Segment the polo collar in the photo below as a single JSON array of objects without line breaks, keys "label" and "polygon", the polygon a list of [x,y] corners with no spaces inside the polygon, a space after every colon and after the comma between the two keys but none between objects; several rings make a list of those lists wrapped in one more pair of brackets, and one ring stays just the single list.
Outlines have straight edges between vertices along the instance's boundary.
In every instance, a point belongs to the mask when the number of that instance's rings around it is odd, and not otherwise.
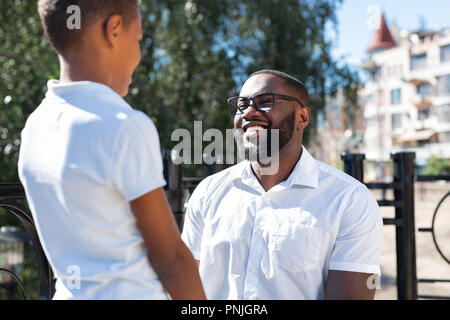
[{"label": "polo collar", "polygon": [[131,108],[125,101],[122,97],[109,87],[101,83],[90,81],[78,81],[67,83],[63,83],[58,80],[52,79],[47,82],[47,86],[48,90],[46,94],[47,97],[55,97],[60,98],[64,100],[70,100],[82,96],[101,96],[111,100],[119,105],[129,109]]},{"label": "polo collar", "polygon": [[[302,186],[312,188],[317,188],[318,184],[318,167],[316,161],[303,145],[302,148],[302,153],[300,158],[287,180],[283,181],[269,190],[270,191],[278,191],[291,188],[295,186]],[[261,185],[260,185],[253,172],[249,161],[246,160],[239,164],[233,174],[233,183],[240,182],[257,190],[264,191]]]}]

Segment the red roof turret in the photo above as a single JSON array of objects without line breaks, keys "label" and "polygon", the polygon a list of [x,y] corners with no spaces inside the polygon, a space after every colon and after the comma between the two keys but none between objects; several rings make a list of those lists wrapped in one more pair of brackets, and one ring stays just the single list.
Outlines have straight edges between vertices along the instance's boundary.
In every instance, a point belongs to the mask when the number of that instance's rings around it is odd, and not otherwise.
[{"label": "red roof turret", "polygon": [[377,49],[387,49],[396,46],[395,42],[385,21],[384,14],[382,14],[380,20],[380,24],[378,28],[377,28],[375,32],[370,46],[367,50],[368,52],[373,51]]}]

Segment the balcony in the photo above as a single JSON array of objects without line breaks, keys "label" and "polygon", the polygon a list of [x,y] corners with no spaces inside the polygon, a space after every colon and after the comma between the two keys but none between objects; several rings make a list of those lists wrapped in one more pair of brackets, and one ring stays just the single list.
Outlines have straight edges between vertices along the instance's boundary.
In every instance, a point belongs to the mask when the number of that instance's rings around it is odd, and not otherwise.
[{"label": "balcony", "polygon": [[418,131],[409,131],[401,135],[397,140],[399,142],[405,146],[413,146],[423,141],[429,141],[436,133],[435,131],[431,130],[422,130]]},{"label": "balcony", "polygon": [[429,109],[432,105],[433,104],[431,99],[432,99],[431,95],[425,95],[417,94],[412,97],[411,102],[415,107],[419,110]]},{"label": "balcony", "polygon": [[374,72],[376,70],[377,66],[372,60],[368,60],[364,62],[363,63],[361,66],[364,70],[371,72]]}]

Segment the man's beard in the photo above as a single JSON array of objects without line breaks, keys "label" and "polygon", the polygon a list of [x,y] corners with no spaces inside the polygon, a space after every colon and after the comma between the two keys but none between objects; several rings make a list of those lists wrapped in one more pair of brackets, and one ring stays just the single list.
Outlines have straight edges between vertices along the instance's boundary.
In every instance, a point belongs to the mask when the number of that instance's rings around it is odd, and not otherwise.
[{"label": "man's beard", "polygon": [[[250,139],[246,139],[245,134],[242,129],[235,129],[234,134],[238,149],[238,153],[241,152],[246,160],[257,161],[260,165],[265,166],[269,165],[271,158],[280,152],[289,142],[292,138],[295,127],[295,112],[292,112],[283,119],[276,128],[272,127],[272,123],[265,129],[257,132],[258,134]],[[272,145],[273,139],[277,137],[273,135],[275,130],[271,129],[278,129],[278,146]]]}]

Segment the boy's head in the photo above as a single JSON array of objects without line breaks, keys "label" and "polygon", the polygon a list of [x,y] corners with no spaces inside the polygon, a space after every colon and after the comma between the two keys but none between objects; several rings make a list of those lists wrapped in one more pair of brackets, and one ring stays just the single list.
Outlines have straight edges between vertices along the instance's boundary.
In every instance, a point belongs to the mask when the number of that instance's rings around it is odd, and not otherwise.
[{"label": "boy's head", "polygon": [[132,74],[141,59],[139,42],[142,38],[141,17],[138,7],[140,0],[38,0],[38,10],[46,36],[60,57],[69,64],[74,63],[79,70],[84,66],[92,68],[93,65],[98,67],[97,74],[104,74],[105,83],[122,96],[127,94]]}]

